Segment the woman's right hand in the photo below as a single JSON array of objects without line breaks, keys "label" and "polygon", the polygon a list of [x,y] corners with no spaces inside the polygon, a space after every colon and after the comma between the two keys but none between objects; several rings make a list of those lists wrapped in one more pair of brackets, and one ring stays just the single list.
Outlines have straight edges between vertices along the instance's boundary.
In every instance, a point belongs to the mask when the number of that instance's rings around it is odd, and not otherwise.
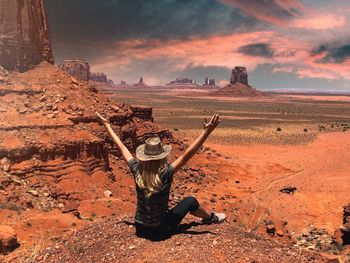
[{"label": "woman's right hand", "polygon": [[214,114],[209,122],[208,123],[206,117],[204,120],[204,128],[205,132],[209,133],[210,134],[218,125],[221,121],[219,116],[218,114]]}]

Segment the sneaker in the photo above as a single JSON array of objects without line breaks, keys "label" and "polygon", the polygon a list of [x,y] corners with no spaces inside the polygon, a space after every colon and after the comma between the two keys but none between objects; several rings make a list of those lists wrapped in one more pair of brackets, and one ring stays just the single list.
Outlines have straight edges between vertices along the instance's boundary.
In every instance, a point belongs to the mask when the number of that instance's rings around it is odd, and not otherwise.
[{"label": "sneaker", "polygon": [[202,219],[202,223],[205,224],[217,224],[222,222],[226,219],[226,215],[223,213],[211,213],[211,216],[210,217],[206,219]]}]

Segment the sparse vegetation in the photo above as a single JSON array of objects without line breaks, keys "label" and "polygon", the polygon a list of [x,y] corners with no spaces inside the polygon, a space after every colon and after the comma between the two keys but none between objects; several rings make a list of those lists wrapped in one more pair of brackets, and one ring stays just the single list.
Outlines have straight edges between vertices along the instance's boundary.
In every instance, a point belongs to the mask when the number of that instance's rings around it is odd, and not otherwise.
[{"label": "sparse vegetation", "polygon": [[6,209],[18,212],[23,211],[24,211],[24,208],[19,205],[18,205],[14,203],[4,203],[0,204],[0,210],[5,209]]}]

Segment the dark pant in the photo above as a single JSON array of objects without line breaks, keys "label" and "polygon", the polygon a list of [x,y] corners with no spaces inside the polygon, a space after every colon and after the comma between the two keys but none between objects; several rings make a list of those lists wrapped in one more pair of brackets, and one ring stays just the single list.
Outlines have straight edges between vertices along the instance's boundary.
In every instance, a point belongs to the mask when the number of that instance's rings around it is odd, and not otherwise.
[{"label": "dark pant", "polygon": [[160,239],[166,238],[170,236],[174,233],[181,222],[188,212],[196,211],[199,207],[199,202],[194,197],[190,196],[191,197],[187,197],[177,204],[175,207],[168,211],[164,220],[161,224],[155,227],[151,227],[136,223],[136,236],[155,240]]}]

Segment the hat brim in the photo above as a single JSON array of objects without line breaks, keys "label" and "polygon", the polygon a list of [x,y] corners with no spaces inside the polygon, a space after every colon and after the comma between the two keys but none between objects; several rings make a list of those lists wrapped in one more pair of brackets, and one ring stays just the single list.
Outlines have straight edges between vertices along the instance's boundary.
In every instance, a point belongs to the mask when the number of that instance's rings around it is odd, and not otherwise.
[{"label": "hat brim", "polygon": [[138,160],[143,161],[156,160],[160,160],[164,158],[170,154],[171,150],[171,145],[167,145],[163,146],[164,150],[164,152],[158,155],[147,155],[144,153],[145,145],[146,144],[141,144],[143,145],[138,146],[136,150],[136,156]]}]

